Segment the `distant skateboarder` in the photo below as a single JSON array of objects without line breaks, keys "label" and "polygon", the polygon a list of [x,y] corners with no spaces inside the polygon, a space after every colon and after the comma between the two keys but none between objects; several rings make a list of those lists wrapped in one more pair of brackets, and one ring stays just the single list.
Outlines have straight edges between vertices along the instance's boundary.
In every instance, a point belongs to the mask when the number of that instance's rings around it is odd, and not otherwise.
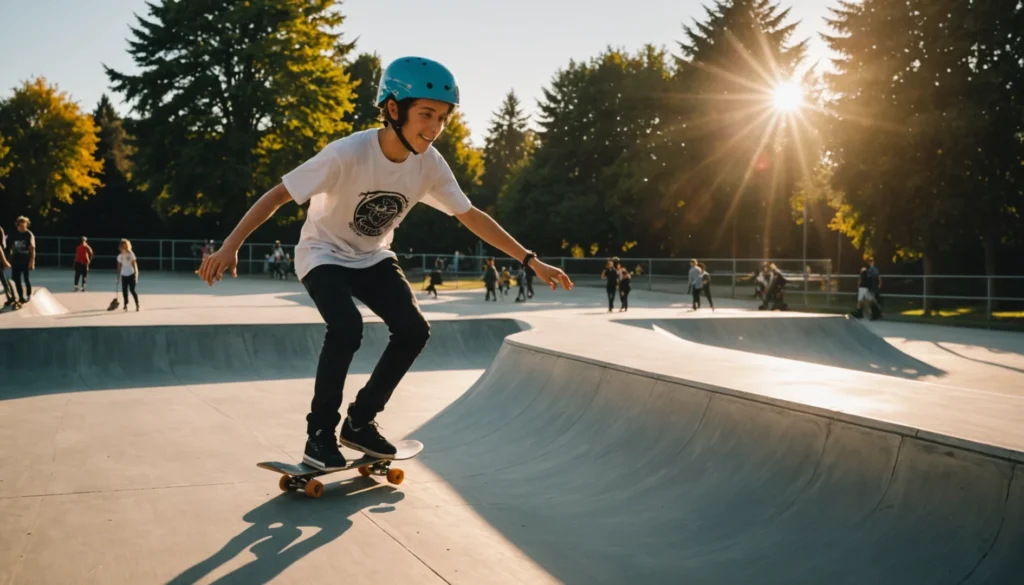
[{"label": "distant skateboarder", "polygon": [[[397,448],[379,433],[375,417],[383,411],[393,392],[427,342],[430,329],[396,257],[389,247],[394,229],[419,201],[458,217],[465,226],[485,242],[530,266],[552,288],[572,289],[572,283],[563,271],[543,263],[513,238],[487,214],[475,208],[462,191],[445,159],[430,145],[438,138],[460,98],[454,75],[440,63],[419,57],[402,57],[391,63],[381,75],[375,104],[380,108],[385,127],[358,132],[328,144],[321,152],[292,171],[253,205],[215,254],[205,259],[198,273],[211,287],[226,272],[237,275],[238,251],[245,239],[287,202],[310,203],[295,254],[296,272],[327,325],[316,375],[314,394],[307,420],[307,439],[302,461],[320,470],[343,469],[346,463],[337,442],[378,458],[393,458]],[[341,421],[342,392],[348,369],[361,340],[363,319],[353,300],[358,299],[383,319],[391,333],[390,341],[368,381],[347,409],[347,417]],[[340,438],[334,434],[340,422]]]},{"label": "distant skateboarder", "polygon": [[77,292],[79,289],[79,280],[81,280],[81,291],[85,293],[87,283],[89,268],[94,255],[93,249],[87,244],[87,237],[82,236],[80,244],[76,247],[74,266],[74,287],[73,291]]}]

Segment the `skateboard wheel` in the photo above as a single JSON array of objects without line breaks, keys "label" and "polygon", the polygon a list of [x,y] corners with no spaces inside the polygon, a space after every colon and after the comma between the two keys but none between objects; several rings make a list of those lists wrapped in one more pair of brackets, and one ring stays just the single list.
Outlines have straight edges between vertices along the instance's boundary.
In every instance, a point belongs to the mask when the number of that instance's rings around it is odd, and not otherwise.
[{"label": "skateboard wheel", "polygon": [[318,498],[322,496],[324,489],[323,484],[319,481],[315,479],[311,479],[306,483],[304,490],[307,495],[313,498]]},{"label": "skateboard wheel", "polygon": [[368,466],[359,466],[358,471],[362,476],[367,477],[371,475],[371,468]]},{"label": "skateboard wheel", "polygon": [[286,492],[291,489],[291,478],[286,475],[281,475],[279,482],[279,487],[281,491]]},{"label": "skateboard wheel", "polygon": [[404,472],[400,469],[395,468],[391,469],[387,472],[387,478],[390,484],[398,485],[402,483],[404,479]]}]

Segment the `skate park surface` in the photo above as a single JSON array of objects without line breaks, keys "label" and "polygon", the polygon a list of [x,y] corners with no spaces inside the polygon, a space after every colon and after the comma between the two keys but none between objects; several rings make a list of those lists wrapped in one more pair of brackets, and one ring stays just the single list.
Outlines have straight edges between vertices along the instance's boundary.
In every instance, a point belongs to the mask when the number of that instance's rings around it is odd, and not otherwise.
[{"label": "skate park surface", "polygon": [[[634,290],[628,312],[607,313],[603,290],[539,291],[527,304],[483,302],[483,291],[444,291],[436,301],[416,294],[432,327],[431,341],[378,420],[388,438],[417,438],[427,445],[421,457],[402,464],[407,479],[399,486],[345,472],[324,476],[325,495],[317,500],[277,490],[277,476],[254,466],[259,460],[299,461],[323,324],[300,284],[243,276],[209,288],[183,275],[144,274],[139,288],[142,311],[108,311],[113,291],[96,287],[108,275],[94,271],[88,293],[71,293],[69,272],[36,271],[32,281],[49,292],[0,322],[0,583],[306,583],[325,578],[350,583],[908,583],[1024,583],[1024,335],[887,322],[866,323],[835,316],[758,312],[751,301],[719,299],[717,311],[691,311],[682,297]],[[385,326],[362,306],[366,328],[345,389],[346,404],[365,382],[389,335]]]}]

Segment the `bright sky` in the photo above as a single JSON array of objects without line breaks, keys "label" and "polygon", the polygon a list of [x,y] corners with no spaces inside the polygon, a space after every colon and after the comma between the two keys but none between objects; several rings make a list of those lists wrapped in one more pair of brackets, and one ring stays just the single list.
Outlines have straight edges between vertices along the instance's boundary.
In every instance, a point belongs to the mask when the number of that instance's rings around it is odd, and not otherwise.
[{"label": "bright sky", "polygon": [[[678,55],[677,42],[683,38],[682,25],[704,15],[701,0],[522,0],[498,3],[476,0],[433,0],[429,2],[348,0],[341,7],[347,18],[343,28],[346,40],[357,40],[356,51],[376,51],[385,63],[402,55],[419,55],[436,59],[451,68],[459,81],[464,111],[476,144],[480,145],[491,117],[509,89],[514,89],[530,114],[555,73],[571,59],[588,60],[609,46],[634,51],[647,42],[664,47]],[[0,19],[5,29],[0,38],[0,96],[9,96],[13,87],[33,76],[42,75],[72,96],[87,111],[91,111],[104,91],[119,105],[122,96],[110,92],[102,63],[122,71],[135,71],[126,49],[134,13],[146,14],[145,0],[0,0]],[[809,0],[781,0],[782,7],[792,6],[791,19],[801,21],[796,38],[811,38],[810,60],[826,61],[827,52],[817,33],[827,31],[823,18],[832,2]]]}]

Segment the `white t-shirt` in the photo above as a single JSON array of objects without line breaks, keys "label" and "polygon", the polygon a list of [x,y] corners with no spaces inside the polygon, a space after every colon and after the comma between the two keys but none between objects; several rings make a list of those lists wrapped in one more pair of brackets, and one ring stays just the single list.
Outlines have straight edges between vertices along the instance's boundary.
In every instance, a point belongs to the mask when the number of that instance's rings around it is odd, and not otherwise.
[{"label": "white t-shirt", "polygon": [[390,162],[381,150],[376,128],[356,133],[328,144],[322,151],[283,177],[283,183],[295,201],[300,204],[311,201],[295,253],[295,270],[300,280],[317,265],[332,264],[354,268],[366,268],[395,255],[389,248],[395,230],[415,203],[421,201],[450,215],[465,213],[473,206],[458,184],[448,164],[434,147],[419,155],[411,155],[401,163]]},{"label": "white t-shirt", "polygon": [[135,273],[132,262],[136,260],[136,256],[133,252],[129,251],[127,252],[123,252],[118,255],[117,260],[120,264],[120,276],[130,276]]}]

